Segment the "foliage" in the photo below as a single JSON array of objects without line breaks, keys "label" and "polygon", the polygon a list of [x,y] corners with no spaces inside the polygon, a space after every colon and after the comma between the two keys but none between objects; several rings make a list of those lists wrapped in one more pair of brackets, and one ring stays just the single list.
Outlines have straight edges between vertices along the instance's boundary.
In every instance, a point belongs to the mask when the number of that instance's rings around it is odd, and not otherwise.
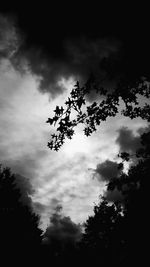
[{"label": "foliage", "polygon": [[[150,85],[148,81],[144,78],[139,79],[139,81],[127,85],[125,81],[119,82],[115,89],[109,90],[109,91],[103,88],[100,84],[96,82],[92,75],[87,82],[82,88],[78,81],[72,90],[68,99],[65,103],[65,108],[57,106],[54,112],[55,114],[53,118],[48,118],[47,123],[54,126],[58,125],[57,129],[56,127],[57,134],[52,134],[50,142],[48,142],[48,148],[58,151],[63,144],[66,138],[71,139],[75,132],[75,128],[79,123],[84,124],[84,135],[89,136],[94,132],[95,132],[98,126],[109,117],[113,117],[117,115],[119,106],[119,101],[123,100],[125,107],[121,110],[121,114],[130,118],[133,119],[137,117],[140,117],[145,120],[150,121],[150,105],[146,103],[141,107],[138,100],[138,96],[142,96],[148,99],[150,96]],[[94,91],[95,89],[99,98],[99,103],[95,101],[91,104],[87,106],[87,95]],[[72,113],[75,112],[76,114],[75,118],[72,118]]]}]

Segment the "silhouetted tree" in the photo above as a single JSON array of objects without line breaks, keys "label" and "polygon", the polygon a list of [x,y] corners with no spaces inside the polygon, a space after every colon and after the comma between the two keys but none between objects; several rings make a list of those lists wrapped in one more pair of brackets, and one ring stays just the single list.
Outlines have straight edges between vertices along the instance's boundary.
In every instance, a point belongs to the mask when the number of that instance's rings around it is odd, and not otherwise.
[{"label": "silhouetted tree", "polygon": [[102,266],[106,266],[109,264],[113,264],[114,260],[117,262],[116,257],[121,258],[122,256],[125,238],[122,230],[123,224],[123,213],[121,205],[116,203],[110,205],[106,200],[106,199],[102,197],[100,203],[94,207],[94,215],[88,218],[85,224],[85,232],[81,241],[80,246],[85,259],[94,263]]},{"label": "silhouetted tree", "polygon": [[[82,88],[78,81],[72,90],[68,99],[65,103],[66,108],[57,106],[55,110],[54,109],[55,114],[53,118],[48,118],[47,122],[51,125],[58,125],[57,129],[57,134],[52,134],[50,142],[48,142],[48,147],[57,151],[63,144],[66,138],[71,139],[74,134],[75,128],[79,123],[84,124],[84,134],[89,137],[97,128],[101,122],[106,121],[107,118],[116,116],[119,111],[120,100],[122,100],[124,104],[124,108],[121,109],[121,114],[130,118],[133,119],[137,117],[140,117],[145,120],[150,121],[150,106],[147,102],[142,106],[140,105],[139,100],[139,96],[148,99],[150,96],[150,83],[146,79],[142,77],[137,81],[132,82],[120,81],[116,86],[110,90],[106,90],[99,82],[98,83],[92,75],[87,82]],[[91,105],[86,105],[87,99],[87,95],[96,90],[98,96],[99,102],[94,101]]]},{"label": "silhouetted tree", "polygon": [[2,165],[0,168],[0,241],[1,247],[3,252],[9,255],[10,252],[17,257],[19,257],[19,253],[23,253],[26,254],[26,257],[29,257],[29,252],[36,250],[39,246],[41,242],[42,236],[42,230],[38,228],[39,220],[39,216],[34,213],[31,206],[29,206],[30,201],[25,205],[21,200],[21,191],[17,185],[15,175],[12,174],[9,168],[2,168]]},{"label": "silhouetted tree", "polygon": [[139,160],[136,165],[131,167],[126,177],[121,176],[119,180],[113,179],[108,185],[108,190],[112,190],[115,188],[119,188],[123,192],[124,196],[125,223],[126,227],[126,235],[128,242],[128,258],[133,260],[133,263],[141,261],[141,264],[144,264],[148,258],[148,249],[147,244],[149,232],[149,196],[149,188],[150,166],[150,132],[146,132],[141,137],[141,142],[143,147],[137,151],[136,156]]},{"label": "silhouetted tree", "polygon": [[107,190],[112,192],[115,188],[121,192],[124,196],[121,203],[113,202],[115,203],[110,203],[102,196],[99,204],[94,206],[94,215],[89,217],[85,224],[85,231],[81,243],[81,249],[83,252],[85,258],[88,257],[88,260],[95,261],[96,264],[100,264],[105,266],[109,265],[118,266],[129,266],[139,264],[145,264],[148,259],[148,249],[147,245],[149,229],[149,187],[150,165],[150,148],[149,144],[150,136],[150,132],[142,134],[141,141],[143,148],[137,151],[137,155],[140,159],[135,166],[132,166],[127,174],[122,173],[119,177],[111,179],[107,185]]}]

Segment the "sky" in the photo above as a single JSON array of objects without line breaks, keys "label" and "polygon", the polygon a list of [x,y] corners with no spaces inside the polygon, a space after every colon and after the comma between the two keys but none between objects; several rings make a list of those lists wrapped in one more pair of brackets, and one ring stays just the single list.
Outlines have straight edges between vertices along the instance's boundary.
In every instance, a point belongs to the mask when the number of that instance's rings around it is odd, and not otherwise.
[{"label": "sky", "polygon": [[[147,127],[147,123],[139,119],[131,120],[118,114],[115,118],[108,119],[91,137],[84,136],[82,126],[77,127],[75,135],[71,141],[67,140],[59,152],[51,151],[47,146],[52,130],[46,122],[47,118],[53,115],[53,111],[56,105],[63,105],[77,80],[84,83],[92,71],[98,77],[107,79],[105,85],[108,89],[115,84],[117,78],[123,73],[130,77],[134,67],[133,79],[139,75],[146,76],[148,72],[147,67],[149,57],[148,52],[143,44],[140,34],[144,35],[143,26],[137,27],[135,22],[129,25],[123,20],[121,33],[116,20],[112,25],[97,16],[89,23],[89,15],[77,10],[61,12],[52,6],[52,10],[42,10],[38,7],[36,13],[26,7],[22,9],[13,7],[8,10],[4,8],[0,13],[0,145],[0,163],[11,168],[13,172],[29,179],[34,191],[32,197],[35,211],[41,215],[42,228],[45,228],[49,223],[49,218],[53,216],[54,212],[58,206],[62,206],[62,211],[67,221],[78,224],[84,222],[93,212],[94,203],[98,203],[100,194],[106,194],[105,185],[113,175],[119,175],[116,165],[118,161],[117,154],[125,149],[133,153],[140,145],[139,136],[143,128]],[[106,68],[108,62],[112,69],[112,77],[107,77]],[[89,104],[95,97],[93,92],[88,99]],[[107,196],[110,200],[117,196],[117,191],[112,195]]]}]

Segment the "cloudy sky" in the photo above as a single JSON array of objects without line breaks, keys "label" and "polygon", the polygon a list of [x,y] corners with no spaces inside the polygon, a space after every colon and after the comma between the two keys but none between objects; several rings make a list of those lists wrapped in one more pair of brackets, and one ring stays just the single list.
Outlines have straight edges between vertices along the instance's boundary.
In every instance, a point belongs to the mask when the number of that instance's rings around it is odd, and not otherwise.
[{"label": "cloudy sky", "polygon": [[[125,70],[129,76],[131,69],[135,69],[135,75],[146,75],[148,58],[147,52],[141,41],[137,42],[139,34],[144,31],[132,24],[125,28],[126,23],[122,23],[122,32],[117,26],[117,19],[111,26],[96,16],[91,23],[87,14],[82,18],[83,12],[77,13],[78,23],[75,18],[77,9],[72,13],[62,13],[54,8],[48,11],[37,9],[36,14],[27,8],[21,9],[13,7],[8,10],[2,10],[0,14],[0,162],[5,166],[11,167],[12,171],[29,179],[34,189],[33,199],[35,209],[41,216],[44,227],[49,222],[49,218],[58,205],[62,206],[64,216],[69,216],[74,223],[82,223],[92,212],[94,203],[98,201],[99,195],[105,191],[105,183],[114,175],[118,174],[116,166],[117,156],[120,150],[133,151],[139,147],[139,134],[142,128],[147,126],[146,122],[138,118],[133,121],[118,114],[115,118],[108,119],[107,123],[102,123],[100,128],[90,137],[84,137],[82,126],[78,127],[73,140],[66,142],[59,152],[50,151],[47,146],[52,129],[46,123],[47,118],[53,115],[53,111],[56,105],[63,105],[77,79],[83,83],[91,72],[95,73],[97,77],[105,77],[104,63],[108,61],[113,67],[113,76],[106,81],[107,88],[114,86],[116,78]],[[94,94],[88,99],[89,103],[95,98]],[[145,58],[145,64],[141,71],[140,67]],[[134,29],[134,39],[132,33]]]}]

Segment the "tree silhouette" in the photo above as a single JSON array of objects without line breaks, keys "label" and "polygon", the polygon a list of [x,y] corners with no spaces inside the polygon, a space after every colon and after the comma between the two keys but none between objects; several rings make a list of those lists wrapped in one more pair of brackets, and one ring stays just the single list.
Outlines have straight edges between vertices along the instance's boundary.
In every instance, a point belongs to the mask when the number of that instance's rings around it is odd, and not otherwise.
[{"label": "tree silhouette", "polygon": [[[78,81],[72,90],[68,99],[65,103],[65,108],[57,106],[54,112],[55,114],[53,118],[48,118],[47,123],[54,126],[58,125],[57,129],[56,127],[57,134],[52,134],[50,142],[48,142],[48,148],[58,151],[63,144],[66,138],[71,139],[75,132],[75,128],[79,123],[84,124],[84,135],[89,136],[96,130],[99,125],[109,117],[115,117],[119,111],[120,100],[122,100],[124,104],[124,108],[121,110],[121,114],[130,118],[133,119],[137,117],[140,117],[145,120],[150,121],[150,106],[147,102],[141,107],[139,100],[139,96],[143,97],[147,100],[150,96],[150,83],[143,77],[136,81],[128,82],[128,84],[126,80],[122,80],[111,90],[107,90],[101,86],[100,82],[97,82],[93,75],[91,76],[85,85],[81,87]],[[99,97],[99,103],[95,101],[91,105],[86,105],[87,101],[87,95],[95,90]],[[71,114],[75,113],[75,115]]]},{"label": "tree silhouette", "polygon": [[150,148],[149,144],[150,136],[150,131],[141,135],[141,143],[143,144],[143,148],[137,151],[138,159],[140,154],[140,159],[136,165],[131,167],[127,175],[123,173],[117,178],[113,178],[107,183],[107,191],[113,191],[115,188],[121,192],[124,197],[121,203],[114,202],[109,204],[105,197],[101,197],[99,204],[94,206],[94,215],[89,217],[85,224],[85,231],[81,243],[81,248],[86,259],[88,254],[88,261],[90,260],[96,264],[100,264],[104,266],[110,265],[115,266],[126,266],[146,263],[148,256],[147,238],[149,231],[149,216],[148,212],[149,208],[148,200],[149,190],[149,183],[148,179],[150,175]]},{"label": "tree silhouette", "polygon": [[94,207],[94,215],[88,218],[85,224],[85,232],[81,241],[80,246],[85,259],[96,264],[103,266],[103,265],[107,266],[109,264],[113,264],[114,258],[117,263],[116,256],[121,258],[123,251],[125,237],[122,230],[123,224],[123,220],[122,207],[118,203],[110,205],[109,204],[104,197],[102,197],[100,203]]},{"label": "tree silhouette", "polygon": [[32,250],[32,254],[34,249],[38,248],[41,242],[42,236],[42,230],[38,228],[39,220],[39,216],[34,213],[31,206],[28,205],[31,204],[31,201],[27,204],[22,203],[21,198],[21,191],[19,187],[16,183],[16,178],[11,172],[9,168],[2,168],[2,165],[0,168],[0,239],[1,247],[6,254],[11,253],[17,257],[17,253],[25,253],[29,257],[28,253]]}]

